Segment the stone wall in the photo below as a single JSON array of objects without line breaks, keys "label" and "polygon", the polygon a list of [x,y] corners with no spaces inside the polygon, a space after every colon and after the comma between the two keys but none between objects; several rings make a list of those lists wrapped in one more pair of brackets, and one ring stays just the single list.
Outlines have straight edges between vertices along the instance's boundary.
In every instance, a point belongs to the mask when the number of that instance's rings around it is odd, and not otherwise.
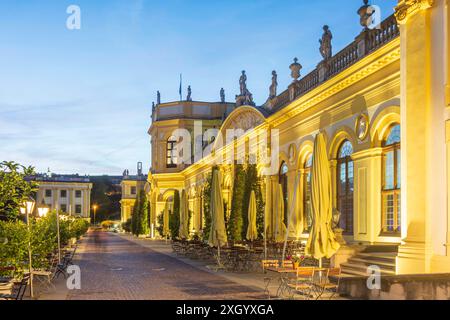
[{"label": "stone wall", "polygon": [[394,276],[383,276],[381,280],[381,290],[370,290],[367,286],[367,278],[345,278],[341,280],[340,293],[344,296],[355,299],[382,300],[450,300],[450,274],[431,274],[429,275],[416,275]]}]

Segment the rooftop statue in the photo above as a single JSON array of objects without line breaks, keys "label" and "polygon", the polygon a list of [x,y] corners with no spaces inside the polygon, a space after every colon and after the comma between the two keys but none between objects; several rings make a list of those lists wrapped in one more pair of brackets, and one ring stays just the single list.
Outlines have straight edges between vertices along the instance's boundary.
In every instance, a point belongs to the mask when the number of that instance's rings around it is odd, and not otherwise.
[{"label": "rooftop statue", "polygon": [[247,89],[247,83],[246,85],[247,77],[245,71],[246,70],[242,71],[242,74],[239,81],[240,87],[240,94],[241,96],[245,96],[246,95],[248,90]]},{"label": "rooftop statue", "polygon": [[247,82],[247,77],[245,71],[242,71],[242,74],[239,80],[240,88],[240,95],[236,96],[236,102],[237,106],[247,105],[254,106],[253,97],[249,90],[248,91],[246,80]]},{"label": "rooftop statue", "polygon": [[221,103],[225,103],[225,90],[222,88],[221,87],[220,94]]},{"label": "rooftop statue", "polygon": [[159,91],[157,91],[157,103],[158,105],[161,104],[161,95]]},{"label": "rooftop statue", "polygon": [[272,71],[272,83],[270,87],[270,94],[269,98],[272,99],[276,97],[277,95],[277,89],[278,85],[277,80],[277,73],[274,69],[274,71]]},{"label": "rooftop statue", "polygon": [[189,84],[187,91],[188,92],[187,97],[187,101],[192,101],[192,92],[191,87]]},{"label": "rooftop statue", "polygon": [[321,39],[319,40],[320,44],[320,52],[324,60],[329,60],[332,56],[332,44],[331,42],[332,38],[332,34],[330,30],[328,24],[323,27],[324,32]]},{"label": "rooftop statue", "polygon": [[360,24],[366,29],[370,28],[369,27],[373,22],[373,14],[375,13],[375,9],[370,5],[368,4],[369,2],[368,0],[364,0],[364,5],[357,11],[358,15],[360,15]]},{"label": "rooftop statue", "polygon": [[299,80],[297,79],[299,79],[301,75],[300,74],[301,68],[302,70],[302,66],[299,62],[298,64],[298,58],[294,58],[294,63],[291,64],[289,68],[291,69],[291,76],[294,80],[294,82]]}]

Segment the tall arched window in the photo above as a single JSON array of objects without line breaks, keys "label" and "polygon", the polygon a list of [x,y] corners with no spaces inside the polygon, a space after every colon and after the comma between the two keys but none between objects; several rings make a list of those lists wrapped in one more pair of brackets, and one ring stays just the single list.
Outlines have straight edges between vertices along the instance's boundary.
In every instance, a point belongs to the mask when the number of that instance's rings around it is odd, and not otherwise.
[{"label": "tall arched window", "polygon": [[343,231],[344,234],[351,235],[353,234],[353,202],[354,182],[353,161],[351,157],[353,153],[353,147],[350,141],[346,140],[342,144],[338,151],[337,170],[337,208],[341,214],[340,221],[340,227]]},{"label": "tall arched window", "polygon": [[281,184],[283,193],[284,209],[284,221],[287,226],[288,216],[288,179],[287,175],[288,171],[288,167],[286,163],[284,161],[280,168],[279,179],[279,183]]},{"label": "tall arched window", "polygon": [[311,174],[312,162],[313,158],[311,153],[306,159],[304,164],[303,187],[303,199],[304,221],[304,231],[309,232],[312,226],[312,222],[311,199]]},{"label": "tall arched window", "polygon": [[401,230],[401,202],[400,198],[401,192],[401,156],[400,143],[401,139],[400,132],[400,125],[397,124],[392,126],[383,144],[383,179],[382,202],[382,233],[388,233],[390,234],[399,235]]},{"label": "tall arched window", "polygon": [[176,144],[177,146],[177,141],[175,137],[171,136],[167,141],[167,143],[166,164],[167,168],[176,168],[177,166],[177,151]]}]

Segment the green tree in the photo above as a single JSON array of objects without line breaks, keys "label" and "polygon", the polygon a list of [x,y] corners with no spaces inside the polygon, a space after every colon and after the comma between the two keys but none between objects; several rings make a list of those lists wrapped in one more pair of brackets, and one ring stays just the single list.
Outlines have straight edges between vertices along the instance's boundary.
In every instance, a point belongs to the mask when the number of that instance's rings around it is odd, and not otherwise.
[{"label": "green tree", "polygon": [[134,205],[133,208],[131,219],[131,231],[133,235],[138,235],[139,219],[139,207],[140,205],[139,201],[139,197],[137,197]]},{"label": "green tree", "polygon": [[229,222],[227,226],[228,236],[230,240],[237,242],[243,240],[244,217],[244,206],[245,208],[244,200],[246,185],[246,173],[243,165],[236,164],[234,168],[234,183],[232,199],[231,208],[231,213]]},{"label": "green tree", "polygon": [[5,161],[0,163],[0,216],[4,216],[9,219],[17,219],[20,213],[20,205],[26,200],[37,190],[37,184],[26,180],[26,177],[33,176],[35,172],[33,167],[26,167],[14,162],[7,162]]},{"label": "green tree", "polygon": [[139,197],[139,201],[140,205],[139,204],[138,229],[138,235],[147,235],[150,233],[149,222],[149,205],[148,201],[146,197],[145,191],[141,190]]},{"label": "green tree", "polygon": [[172,240],[178,237],[179,230],[180,224],[180,195],[178,190],[175,190],[174,195],[173,213],[170,216],[169,223]]},{"label": "green tree", "polygon": [[203,197],[203,216],[204,226],[202,235],[202,239],[206,242],[209,238],[210,231],[211,225],[211,214],[210,209],[211,193],[212,177],[212,173],[211,173],[207,175],[206,181],[204,186]]}]

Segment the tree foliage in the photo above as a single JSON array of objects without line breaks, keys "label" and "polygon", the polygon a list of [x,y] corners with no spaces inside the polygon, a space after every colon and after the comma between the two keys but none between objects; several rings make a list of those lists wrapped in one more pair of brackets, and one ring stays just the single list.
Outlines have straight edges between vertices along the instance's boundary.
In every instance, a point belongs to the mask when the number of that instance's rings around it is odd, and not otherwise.
[{"label": "tree foliage", "polygon": [[14,162],[7,162],[5,161],[0,163],[0,216],[4,216],[9,219],[15,219],[19,216],[21,204],[29,198],[37,189],[37,184],[30,181],[26,181],[26,177],[34,175],[35,172],[33,167],[26,167]]},{"label": "tree foliage", "polygon": [[244,220],[243,216],[244,214],[244,199],[246,187],[246,173],[243,165],[237,164],[234,167],[234,179],[232,199],[231,206],[231,213],[229,221],[227,226],[228,238],[233,241],[238,242],[243,240]]},{"label": "tree foliage", "polygon": [[170,216],[169,221],[170,231],[172,239],[174,239],[178,237],[180,224],[180,194],[178,190],[174,190],[174,195],[173,202],[174,200],[173,207],[173,211],[171,215]]},{"label": "tree foliage", "polygon": [[209,239],[211,224],[211,216],[210,205],[211,197],[212,177],[212,173],[211,173],[207,175],[206,181],[204,186],[203,197],[203,218],[204,224],[203,228],[202,237],[203,241],[207,241]]}]

